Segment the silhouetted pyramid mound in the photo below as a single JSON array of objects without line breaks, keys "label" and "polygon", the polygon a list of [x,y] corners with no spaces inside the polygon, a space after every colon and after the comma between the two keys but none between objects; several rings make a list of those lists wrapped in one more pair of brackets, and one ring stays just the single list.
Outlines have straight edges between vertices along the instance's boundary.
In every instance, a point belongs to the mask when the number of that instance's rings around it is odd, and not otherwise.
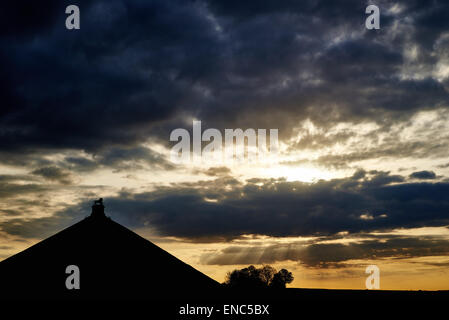
[{"label": "silhouetted pyramid mound", "polygon": [[[13,256],[0,263],[0,298],[44,298],[133,299],[151,299],[162,300],[205,296],[218,287],[218,283],[150,242],[105,216],[102,203],[95,203],[91,216]],[[66,283],[67,275],[66,268],[70,265],[76,265],[80,272],[80,289],[67,290]]]}]

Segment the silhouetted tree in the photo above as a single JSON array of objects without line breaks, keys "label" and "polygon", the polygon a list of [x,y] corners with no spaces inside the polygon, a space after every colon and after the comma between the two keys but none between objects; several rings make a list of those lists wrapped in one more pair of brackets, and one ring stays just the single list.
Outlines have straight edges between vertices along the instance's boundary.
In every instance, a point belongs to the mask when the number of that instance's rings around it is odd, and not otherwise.
[{"label": "silhouetted tree", "polygon": [[287,283],[291,283],[292,282],[294,278],[292,274],[292,273],[285,269],[281,269],[280,271],[273,275],[273,277],[269,286],[276,289],[285,288]]},{"label": "silhouetted tree", "polygon": [[229,287],[236,288],[259,288],[265,285],[259,275],[259,270],[252,265],[244,269],[239,270],[235,270],[231,272],[228,272],[227,277],[225,282]]},{"label": "silhouetted tree", "polygon": [[284,268],[277,273],[276,269],[268,265],[258,268],[251,266],[238,270],[237,269],[227,273],[226,279],[224,285],[231,288],[250,289],[268,288],[273,288],[277,289],[281,288],[285,288],[287,283],[291,283],[293,280],[293,274]]},{"label": "silhouetted tree", "polygon": [[273,278],[276,273],[276,269],[268,265],[266,265],[259,269],[258,268],[259,276],[265,287],[270,285]]}]

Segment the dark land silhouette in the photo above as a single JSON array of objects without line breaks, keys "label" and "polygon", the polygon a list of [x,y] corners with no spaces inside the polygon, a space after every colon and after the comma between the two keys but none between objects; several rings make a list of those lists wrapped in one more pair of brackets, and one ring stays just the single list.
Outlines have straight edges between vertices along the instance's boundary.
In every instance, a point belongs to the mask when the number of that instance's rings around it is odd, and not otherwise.
[{"label": "dark land silhouette", "polygon": [[[90,216],[58,233],[5,260],[0,263],[0,297],[11,299],[173,299],[189,296],[201,295],[219,287],[219,283],[198,271],[147,240],[105,216],[103,203],[96,200]],[[65,283],[67,278],[66,267],[70,265],[77,265],[80,271],[80,289],[67,290]]]}]

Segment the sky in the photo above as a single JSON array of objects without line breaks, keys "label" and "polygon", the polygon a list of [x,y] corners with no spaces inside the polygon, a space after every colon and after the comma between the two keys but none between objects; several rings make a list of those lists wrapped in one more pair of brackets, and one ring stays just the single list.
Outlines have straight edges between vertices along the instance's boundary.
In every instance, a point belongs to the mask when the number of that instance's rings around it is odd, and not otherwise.
[{"label": "sky", "polygon": [[[228,271],[246,266],[267,264],[292,271],[295,278],[289,287],[365,289],[365,267],[374,263],[380,268],[381,289],[449,290],[449,4],[444,0],[424,1],[273,1],[158,0],[34,1],[17,0],[0,6],[0,259],[4,259],[88,216],[93,199],[104,197],[107,215],[222,283]],[[215,128],[224,135],[225,129],[278,129],[278,153],[261,161],[206,160],[177,163],[169,156],[176,142],[170,140],[171,132],[180,127],[192,132],[193,121],[201,121],[202,129]],[[80,7],[80,30],[67,30],[65,8],[72,3]],[[380,7],[380,29],[367,30],[365,9],[370,3]]]}]

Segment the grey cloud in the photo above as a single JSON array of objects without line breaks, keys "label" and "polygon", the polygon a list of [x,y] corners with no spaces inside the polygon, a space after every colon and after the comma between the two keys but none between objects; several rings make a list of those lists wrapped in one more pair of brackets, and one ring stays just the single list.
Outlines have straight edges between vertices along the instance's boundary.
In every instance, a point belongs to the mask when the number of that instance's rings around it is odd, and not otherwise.
[{"label": "grey cloud", "polygon": [[39,218],[13,218],[3,222],[0,222],[0,231],[4,232],[11,235],[19,236],[23,238],[31,238],[42,239],[46,238],[78,221],[83,217],[87,216],[86,212],[87,208],[86,203],[81,203],[83,204],[76,205],[61,211],[52,216]]},{"label": "grey cloud", "polygon": [[31,175],[15,174],[4,174],[0,175],[0,181],[1,183],[5,183],[19,181],[36,181],[37,179]]},{"label": "grey cloud", "polygon": [[[331,153],[321,156],[312,162],[325,166],[335,168],[348,168],[354,162],[362,161],[372,159],[377,159],[382,158],[389,159],[411,157],[419,158],[423,159],[431,157],[444,157],[448,155],[448,151],[449,141],[443,141],[434,143],[427,141],[416,141],[412,142],[396,142],[389,143],[373,148],[362,148],[348,153],[338,154],[331,154]],[[307,159],[301,159],[295,162],[291,162],[292,165],[302,162],[311,162]]]},{"label": "grey cloud", "polygon": [[[312,184],[270,179],[252,179],[243,184],[228,176],[211,181],[200,181],[195,183],[175,184],[169,187],[162,187],[156,191],[137,194],[122,193],[117,197],[107,199],[109,213],[115,219],[131,227],[150,225],[163,234],[198,241],[223,240],[237,238],[244,234],[260,234],[278,237],[287,236],[329,236],[344,231],[352,233],[386,230],[403,227],[445,226],[449,224],[447,213],[448,208],[444,196],[449,188],[448,183],[405,183],[404,177],[376,171],[367,172],[359,171],[352,177],[319,182]],[[372,217],[372,219],[363,219],[363,215]],[[207,200],[215,199],[216,203]]]},{"label": "grey cloud", "polygon": [[[155,191],[139,193],[121,192],[115,197],[110,197],[105,200],[108,215],[119,222],[131,228],[138,228],[150,226],[164,236],[174,236],[197,242],[224,241],[241,237],[246,234],[266,235],[275,237],[294,236],[335,236],[344,231],[350,234],[356,234],[361,232],[384,231],[400,228],[443,226],[449,225],[447,200],[445,196],[449,190],[449,184],[445,182],[431,183],[407,183],[402,176],[390,175],[386,172],[358,170],[352,177],[312,183],[288,182],[284,179],[251,179],[243,183],[229,176],[223,176],[211,181],[188,182],[157,187]],[[43,187],[31,185],[29,186],[7,186],[7,194],[0,192],[0,196],[9,197],[26,192],[35,192]],[[66,209],[72,212],[80,207]],[[59,220],[57,215],[50,219]]]},{"label": "grey cloud", "polygon": [[98,168],[98,164],[97,162],[83,157],[78,157],[70,156],[65,158],[61,165],[65,166],[68,169],[73,171],[82,172],[88,172],[93,171]]},{"label": "grey cloud", "polygon": [[21,196],[28,194],[48,191],[50,188],[47,186],[42,185],[33,183],[24,184],[8,183],[0,183],[0,198],[6,199],[9,198],[13,198]]},{"label": "grey cloud", "polygon": [[284,244],[278,244],[266,246],[231,246],[213,253],[204,253],[200,258],[201,263],[213,265],[254,264],[269,264],[291,260],[313,268],[342,267],[342,264],[350,260],[365,259],[369,259],[373,260],[392,257],[398,259],[433,256],[449,256],[449,240],[443,238],[433,237],[392,237],[384,237],[383,241],[373,240],[366,240],[344,244],[338,243],[318,243],[306,244],[295,242]]},{"label": "grey cloud", "polygon": [[176,167],[162,155],[148,148],[142,147],[136,147],[120,148],[116,148],[111,148],[104,151],[95,156],[95,161],[100,165],[114,168],[118,170],[143,169],[143,165],[147,165],[153,168],[164,170],[172,170]]},{"label": "grey cloud", "polygon": [[448,168],[449,167],[449,163],[445,163],[447,164],[442,164],[437,167],[439,168]]},{"label": "grey cloud", "polygon": [[[89,173],[103,168],[107,168],[118,171],[136,169],[148,169],[173,170],[177,167],[169,161],[165,156],[149,148],[141,146],[130,146],[124,147],[112,146],[98,151],[94,153],[76,153],[70,152],[61,160],[48,160],[49,156],[54,155],[54,151],[48,150],[42,150],[38,152],[30,152],[23,155],[9,152],[0,161],[6,164],[11,165],[29,168],[35,168],[32,172],[32,174],[44,177],[44,178],[69,182],[71,173]],[[19,179],[19,175],[1,175],[0,179]],[[37,180],[30,174],[26,180]],[[68,150],[61,150],[63,157],[65,153]]]},{"label": "grey cloud", "polygon": [[437,176],[436,176],[435,172],[431,171],[429,171],[423,170],[425,171],[421,171],[413,172],[414,173],[410,174],[410,178],[422,180],[429,180],[436,179]]},{"label": "grey cloud", "polygon": [[203,173],[209,176],[225,176],[230,174],[231,172],[231,170],[227,167],[223,166],[221,167],[211,167],[206,170],[197,170],[193,172],[196,173]]},{"label": "grey cloud", "polygon": [[36,175],[41,176],[47,180],[51,181],[55,181],[60,183],[63,184],[71,184],[72,182],[72,175],[68,172],[60,168],[53,166],[49,166],[51,167],[45,167],[37,169],[31,172],[32,174]]}]

